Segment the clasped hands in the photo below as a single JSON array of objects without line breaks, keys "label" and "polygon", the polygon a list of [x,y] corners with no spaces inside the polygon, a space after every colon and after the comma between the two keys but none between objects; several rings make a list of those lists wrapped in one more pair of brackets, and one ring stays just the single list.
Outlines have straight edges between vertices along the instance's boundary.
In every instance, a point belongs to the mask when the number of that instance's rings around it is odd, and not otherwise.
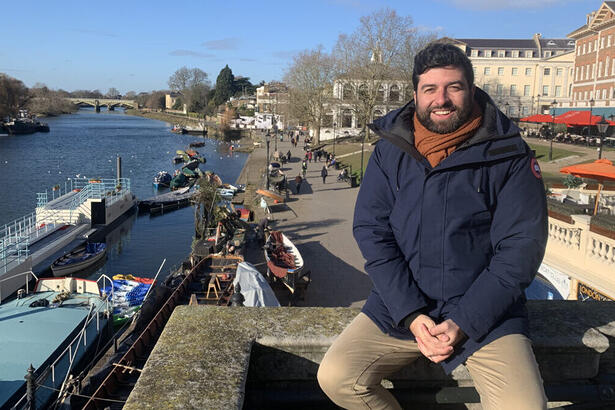
[{"label": "clasped hands", "polygon": [[427,315],[421,314],[414,319],[410,325],[410,330],[415,337],[420,351],[424,355],[434,363],[438,363],[450,357],[453,353],[455,345],[465,338],[465,334],[453,320],[449,319],[437,324]]}]

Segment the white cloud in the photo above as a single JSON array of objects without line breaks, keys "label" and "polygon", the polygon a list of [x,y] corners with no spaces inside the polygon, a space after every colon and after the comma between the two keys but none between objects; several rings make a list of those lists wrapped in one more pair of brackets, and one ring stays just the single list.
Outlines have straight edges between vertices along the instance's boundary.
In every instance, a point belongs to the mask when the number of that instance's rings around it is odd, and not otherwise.
[{"label": "white cloud", "polygon": [[223,39],[207,41],[201,44],[208,49],[215,50],[230,50],[237,49],[240,41],[238,38],[225,38]]},{"label": "white cloud", "polygon": [[460,9],[481,10],[491,10],[514,9],[536,9],[554,6],[572,2],[577,2],[582,0],[444,0],[444,2],[450,3]]}]

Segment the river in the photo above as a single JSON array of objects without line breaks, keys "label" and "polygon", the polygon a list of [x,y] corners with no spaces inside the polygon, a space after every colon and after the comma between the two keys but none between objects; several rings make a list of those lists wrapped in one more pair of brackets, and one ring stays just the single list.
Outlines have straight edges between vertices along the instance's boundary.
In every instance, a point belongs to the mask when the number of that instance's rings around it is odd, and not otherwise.
[{"label": "river", "polygon": [[[140,200],[157,194],[151,180],[160,169],[172,172],[176,166],[171,162],[176,150],[187,148],[191,141],[205,141],[206,146],[196,149],[208,160],[200,169],[215,171],[224,182],[235,183],[249,154],[230,152],[228,143],[198,136],[174,134],[170,132],[171,124],[155,120],[125,115],[122,110],[96,112],[92,109],[81,109],[76,113],[47,119],[51,132],[14,136],[0,136],[0,184],[2,191],[0,199],[0,227],[35,210],[37,192],[50,191],[55,184],[63,185],[67,178],[81,177],[94,178],[116,178],[116,156],[122,157],[122,176],[131,179],[131,189]],[[88,274],[92,279],[102,273],[112,275],[121,273],[152,277],[163,259],[167,259],[164,272],[181,262],[189,253],[193,235],[194,207],[188,207],[155,217],[133,214],[107,235],[108,252],[106,263],[96,271]]]}]

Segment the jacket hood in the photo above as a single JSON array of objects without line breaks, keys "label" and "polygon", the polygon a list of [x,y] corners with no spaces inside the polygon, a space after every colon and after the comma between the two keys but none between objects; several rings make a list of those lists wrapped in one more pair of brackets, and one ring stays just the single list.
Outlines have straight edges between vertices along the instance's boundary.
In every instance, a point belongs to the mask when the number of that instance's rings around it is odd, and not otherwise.
[{"label": "jacket hood", "polygon": [[[483,112],[483,121],[473,136],[464,142],[459,148],[460,149],[486,141],[491,140],[503,139],[519,135],[520,129],[503,113],[499,110],[494,102],[487,93],[476,87],[474,98],[481,108]],[[384,138],[390,140],[396,145],[405,145],[414,146],[414,139],[413,118],[415,111],[414,99],[408,103],[408,104],[377,119],[373,123],[369,125],[372,130]]]}]

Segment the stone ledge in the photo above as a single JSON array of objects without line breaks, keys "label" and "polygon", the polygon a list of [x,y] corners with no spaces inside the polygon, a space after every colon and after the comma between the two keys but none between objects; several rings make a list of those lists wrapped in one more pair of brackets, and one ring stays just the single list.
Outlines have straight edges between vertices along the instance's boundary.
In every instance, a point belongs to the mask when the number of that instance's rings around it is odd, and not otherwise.
[{"label": "stone ledge", "polygon": [[[251,308],[192,306],[180,306],[175,309],[126,404],[125,409],[176,408],[239,409],[243,406],[247,382],[258,384],[308,382],[313,385],[318,364],[332,341],[358,313],[359,309],[341,308]],[[544,382],[566,383],[595,377],[600,373],[615,374],[615,304],[606,302],[548,301],[533,301],[527,304],[531,320],[531,334]],[[424,360],[420,360],[391,379],[395,385],[452,386],[472,386],[471,380],[464,366],[458,367],[451,376],[446,376],[439,366]]]}]

